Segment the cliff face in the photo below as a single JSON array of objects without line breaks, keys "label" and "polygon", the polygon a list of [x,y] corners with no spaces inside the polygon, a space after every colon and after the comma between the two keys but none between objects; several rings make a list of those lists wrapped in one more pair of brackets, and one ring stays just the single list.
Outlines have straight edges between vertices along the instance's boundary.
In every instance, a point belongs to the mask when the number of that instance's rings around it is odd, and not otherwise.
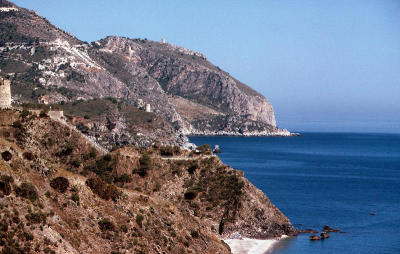
[{"label": "cliff face", "polygon": [[7,253],[50,253],[54,251],[60,253],[231,253],[229,248],[220,238],[231,238],[232,234],[263,239],[296,233],[289,221],[268,199],[264,194],[245,179],[242,173],[225,165],[206,148],[202,148],[200,154],[170,146],[155,146],[144,149],[126,146],[105,155],[98,151],[79,133],[46,117],[38,117],[15,111],[0,111],[0,212],[1,216],[0,229],[1,240],[0,251]]},{"label": "cliff face", "polygon": [[[35,13],[3,0],[0,15],[0,75],[5,76],[11,74],[13,98],[15,103],[30,102],[36,103],[39,101],[58,104],[64,102],[72,103],[78,100],[91,100],[97,98],[111,97],[140,109],[146,104],[150,104],[153,112],[159,117],[164,118],[169,130],[174,130],[173,134],[165,133],[171,143],[181,145],[187,141],[181,134],[278,135],[288,135],[276,127],[275,116],[271,105],[264,97],[249,87],[236,80],[228,74],[212,64],[200,53],[166,43],[159,43],[146,40],[117,37],[109,37],[89,44],[80,40],[52,25],[45,19]],[[134,129],[126,126],[118,136],[127,134],[131,137],[123,140],[134,140],[142,133],[128,131]],[[127,122],[123,115],[120,122]],[[107,136],[107,132],[100,135]]]},{"label": "cliff face", "polygon": [[[209,62],[203,55],[186,49],[165,43],[142,40],[133,40],[117,37],[109,37],[99,42],[105,50],[128,57],[131,65],[138,65],[144,68],[150,76],[154,78],[168,94],[185,98],[190,101],[220,112],[220,116],[201,119],[184,119],[192,124],[192,128],[188,132],[200,133],[226,131],[224,132],[245,133],[253,131],[276,131],[276,124],[273,110],[271,104],[261,95],[247,86],[241,83]],[[173,104],[178,112],[186,110],[178,104]],[[207,126],[204,121],[197,120],[205,120],[209,122],[218,122],[219,125],[213,125]],[[233,126],[231,122],[240,122],[240,126]]]}]

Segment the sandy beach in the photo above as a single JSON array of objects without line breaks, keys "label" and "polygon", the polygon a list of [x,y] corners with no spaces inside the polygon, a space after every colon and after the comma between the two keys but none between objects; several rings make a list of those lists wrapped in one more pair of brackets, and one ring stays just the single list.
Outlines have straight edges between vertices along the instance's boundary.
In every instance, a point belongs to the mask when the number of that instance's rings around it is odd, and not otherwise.
[{"label": "sandy beach", "polygon": [[230,247],[233,254],[264,254],[269,253],[272,249],[273,245],[277,243],[280,239],[284,238],[285,236],[280,237],[282,238],[275,239],[263,240],[246,238],[238,239],[226,239],[224,240]]}]

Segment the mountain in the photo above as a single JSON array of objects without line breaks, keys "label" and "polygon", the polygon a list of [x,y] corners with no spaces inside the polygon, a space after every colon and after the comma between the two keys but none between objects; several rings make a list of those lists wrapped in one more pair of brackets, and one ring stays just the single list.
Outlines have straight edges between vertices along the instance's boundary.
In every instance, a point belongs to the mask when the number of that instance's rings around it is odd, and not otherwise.
[{"label": "mountain", "polygon": [[[69,111],[75,113],[68,118],[106,146],[132,144],[147,146],[157,142],[180,145],[187,143],[186,135],[291,135],[287,131],[277,128],[272,106],[263,96],[212,64],[200,53],[167,43],[160,43],[144,39],[132,39],[120,37],[109,37],[90,43],[84,42],[54,26],[34,12],[17,6],[7,1],[1,0],[0,5],[0,75],[12,77],[13,104],[30,103],[43,103],[68,105]],[[94,119],[86,118],[87,114],[81,110],[83,105],[90,105],[95,108],[103,108],[102,114]],[[148,103],[152,111],[145,117],[139,117],[139,123],[129,120],[135,118],[128,114],[132,112],[145,116],[136,110],[144,107]],[[114,104],[106,103],[109,107],[105,108],[102,102],[106,99],[113,100]],[[150,127],[163,126],[157,133],[153,133]]]},{"label": "mountain", "polygon": [[213,155],[207,146],[199,147],[200,153],[192,152],[178,147],[154,145],[145,149],[126,145],[107,153],[93,145],[78,131],[66,122],[54,121],[44,114],[36,116],[26,111],[0,110],[0,253],[230,253],[230,248],[222,239],[238,236],[262,239],[297,234],[288,219],[271,203],[267,197],[243,176],[243,172],[230,168]]}]

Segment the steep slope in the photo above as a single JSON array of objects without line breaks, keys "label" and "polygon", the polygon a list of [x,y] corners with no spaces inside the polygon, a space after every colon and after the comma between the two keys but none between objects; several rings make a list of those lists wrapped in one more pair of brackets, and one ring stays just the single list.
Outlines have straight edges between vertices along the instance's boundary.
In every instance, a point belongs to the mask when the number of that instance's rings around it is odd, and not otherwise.
[{"label": "steep slope", "polygon": [[[12,88],[14,104],[25,102],[59,104],[81,100],[92,100],[96,98],[112,97],[138,108],[143,108],[145,104],[150,104],[153,113],[164,119],[167,125],[164,136],[169,138],[169,143],[183,145],[188,141],[184,135],[192,134],[243,135],[287,135],[291,133],[277,129],[272,105],[260,94],[235,79],[209,62],[202,54],[180,47],[166,43],[159,43],[146,40],[117,37],[109,37],[89,44],[80,40],[52,25],[34,12],[16,6],[8,1],[2,0],[0,15],[0,76],[9,76],[12,80]],[[143,134],[126,125],[116,137],[131,136],[123,140],[115,139],[106,139],[110,146],[129,140],[132,144],[143,143],[135,138]],[[123,115],[113,125],[128,121]],[[110,130],[105,129],[101,136],[110,135]],[[152,143],[150,137],[145,143]],[[196,114],[196,112],[206,112],[206,114]],[[189,103],[182,103],[185,99]]]},{"label": "steep slope", "polygon": [[141,149],[133,147],[123,147],[103,156],[82,137],[65,126],[46,117],[36,117],[23,112],[9,110],[0,112],[0,195],[1,233],[0,249],[5,253],[28,253],[32,252],[49,253],[118,253],[230,253],[229,247],[219,238],[229,237],[233,234],[263,239],[296,233],[289,221],[268,199],[265,195],[246,180],[240,171],[233,170],[211,155],[207,147],[202,147],[200,154],[168,146]]}]

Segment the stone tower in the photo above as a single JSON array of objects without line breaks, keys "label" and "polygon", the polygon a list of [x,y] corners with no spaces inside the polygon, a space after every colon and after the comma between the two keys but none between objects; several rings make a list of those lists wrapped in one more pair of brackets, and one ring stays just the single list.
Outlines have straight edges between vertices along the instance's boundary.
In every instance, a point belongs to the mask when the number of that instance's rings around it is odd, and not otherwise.
[{"label": "stone tower", "polygon": [[145,112],[151,112],[151,108],[150,104],[146,104],[145,107]]},{"label": "stone tower", "polygon": [[0,109],[4,109],[11,108],[11,91],[10,84],[11,84],[10,80],[4,79],[0,77]]}]

